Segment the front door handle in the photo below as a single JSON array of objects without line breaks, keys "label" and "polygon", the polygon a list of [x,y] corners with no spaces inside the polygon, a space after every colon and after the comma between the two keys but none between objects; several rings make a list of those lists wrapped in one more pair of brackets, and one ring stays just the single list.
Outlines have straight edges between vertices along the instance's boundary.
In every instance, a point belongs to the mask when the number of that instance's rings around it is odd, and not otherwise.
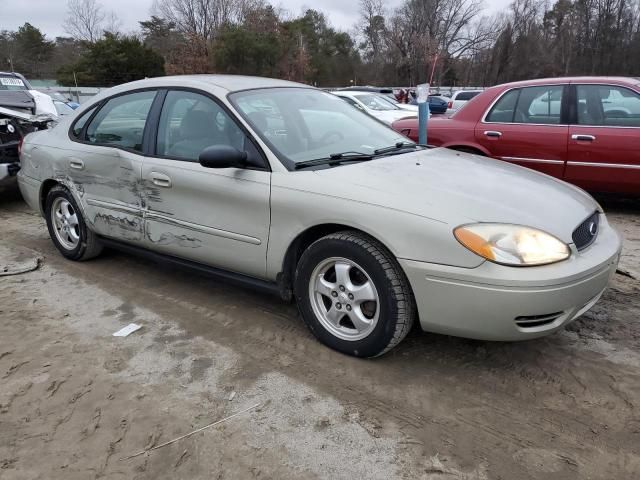
[{"label": "front door handle", "polygon": [[69,163],[70,168],[77,170],[84,170],[84,168],[85,166],[83,161],[79,159],[71,159]]},{"label": "front door handle", "polygon": [[484,135],[488,137],[499,138],[502,136],[502,132],[496,131],[486,131],[485,130]]},{"label": "front door handle", "polygon": [[571,136],[572,140],[579,141],[585,141],[592,142],[596,140],[596,137],[592,135],[584,134],[574,134]]},{"label": "front door handle", "polygon": [[166,188],[170,188],[172,184],[170,177],[164,174],[156,172],[151,172],[150,177],[153,184],[157,186]]}]

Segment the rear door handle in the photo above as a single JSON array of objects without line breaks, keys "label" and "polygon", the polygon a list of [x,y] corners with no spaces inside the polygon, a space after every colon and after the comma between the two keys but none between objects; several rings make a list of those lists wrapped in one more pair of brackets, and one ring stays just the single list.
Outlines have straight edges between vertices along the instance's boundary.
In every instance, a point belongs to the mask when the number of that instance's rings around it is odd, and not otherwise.
[{"label": "rear door handle", "polygon": [[150,175],[151,180],[153,184],[157,186],[166,188],[170,188],[172,184],[170,177],[164,174],[155,172],[151,172]]},{"label": "rear door handle", "polygon": [[592,142],[596,140],[596,137],[592,135],[584,134],[574,134],[571,136],[572,140],[579,141],[585,141]]},{"label": "rear door handle", "polygon": [[83,170],[85,166],[83,161],[78,159],[72,159],[74,160],[70,160],[69,164],[70,168],[78,170]]},{"label": "rear door handle", "polygon": [[499,138],[502,136],[502,132],[496,131],[486,131],[485,130],[484,135],[488,137]]}]

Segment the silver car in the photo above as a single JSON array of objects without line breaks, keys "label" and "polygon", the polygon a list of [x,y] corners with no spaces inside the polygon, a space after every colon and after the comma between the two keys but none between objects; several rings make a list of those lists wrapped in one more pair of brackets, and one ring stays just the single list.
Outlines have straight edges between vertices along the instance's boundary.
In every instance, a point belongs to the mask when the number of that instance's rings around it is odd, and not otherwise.
[{"label": "silver car", "polygon": [[45,217],[52,240],[62,255],[72,260],[85,260],[98,255],[104,245],[147,254],[277,292],[285,301],[295,298],[305,323],[322,342],[341,352],[363,357],[380,356],[402,341],[416,321],[427,331],[486,340],[520,340],[543,336],[564,327],[595,304],[616,268],[622,243],[596,202],[585,192],[555,179],[518,166],[444,149],[420,147],[330,93],[287,81],[231,76],[183,76],[142,80],[105,91],[50,130],[29,134],[23,145],[19,183],[26,202]]}]

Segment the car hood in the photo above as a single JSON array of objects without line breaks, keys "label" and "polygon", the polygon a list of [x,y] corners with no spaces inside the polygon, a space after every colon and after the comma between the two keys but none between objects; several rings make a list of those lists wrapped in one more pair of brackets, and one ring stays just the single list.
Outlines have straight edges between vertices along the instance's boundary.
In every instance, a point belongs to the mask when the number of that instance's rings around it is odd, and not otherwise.
[{"label": "car hood", "polygon": [[376,159],[371,161],[314,171],[325,195],[329,194],[360,202],[365,202],[448,223],[453,227],[469,222],[495,222],[519,224],[537,228],[552,234],[570,244],[573,230],[598,208],[598,204],[583,190],[546,175],[501,161],[440,148]]}]

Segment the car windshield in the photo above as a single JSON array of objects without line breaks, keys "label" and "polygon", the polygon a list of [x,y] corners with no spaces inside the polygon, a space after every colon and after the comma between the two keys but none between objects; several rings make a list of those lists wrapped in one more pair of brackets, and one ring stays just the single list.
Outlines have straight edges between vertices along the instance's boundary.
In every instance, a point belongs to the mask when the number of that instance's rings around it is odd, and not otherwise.
[{"label": "car windshield", "polygon": [[368,108],[372,110],[379,111],[398,110],[399,108],[393,104],[387,99],[380,94],[370,93],[372,94],[368,94],[359,94],[353,95]]},{"label": "car windshield", "polygon": [[270,88],[235,92],[228,97],[241,115],[289,168],[295,168],[296,163],[325,158],[345,152],[354,152],[373,155],[376,150],[394,145],[408,140],[382,123],[350,105],[337,96],[316,89],[292,87],[294,88]]},{"label": "car windshield", "polygon": [[0,76],[0,90],[28,90],[22,79],[12,76]]}]

